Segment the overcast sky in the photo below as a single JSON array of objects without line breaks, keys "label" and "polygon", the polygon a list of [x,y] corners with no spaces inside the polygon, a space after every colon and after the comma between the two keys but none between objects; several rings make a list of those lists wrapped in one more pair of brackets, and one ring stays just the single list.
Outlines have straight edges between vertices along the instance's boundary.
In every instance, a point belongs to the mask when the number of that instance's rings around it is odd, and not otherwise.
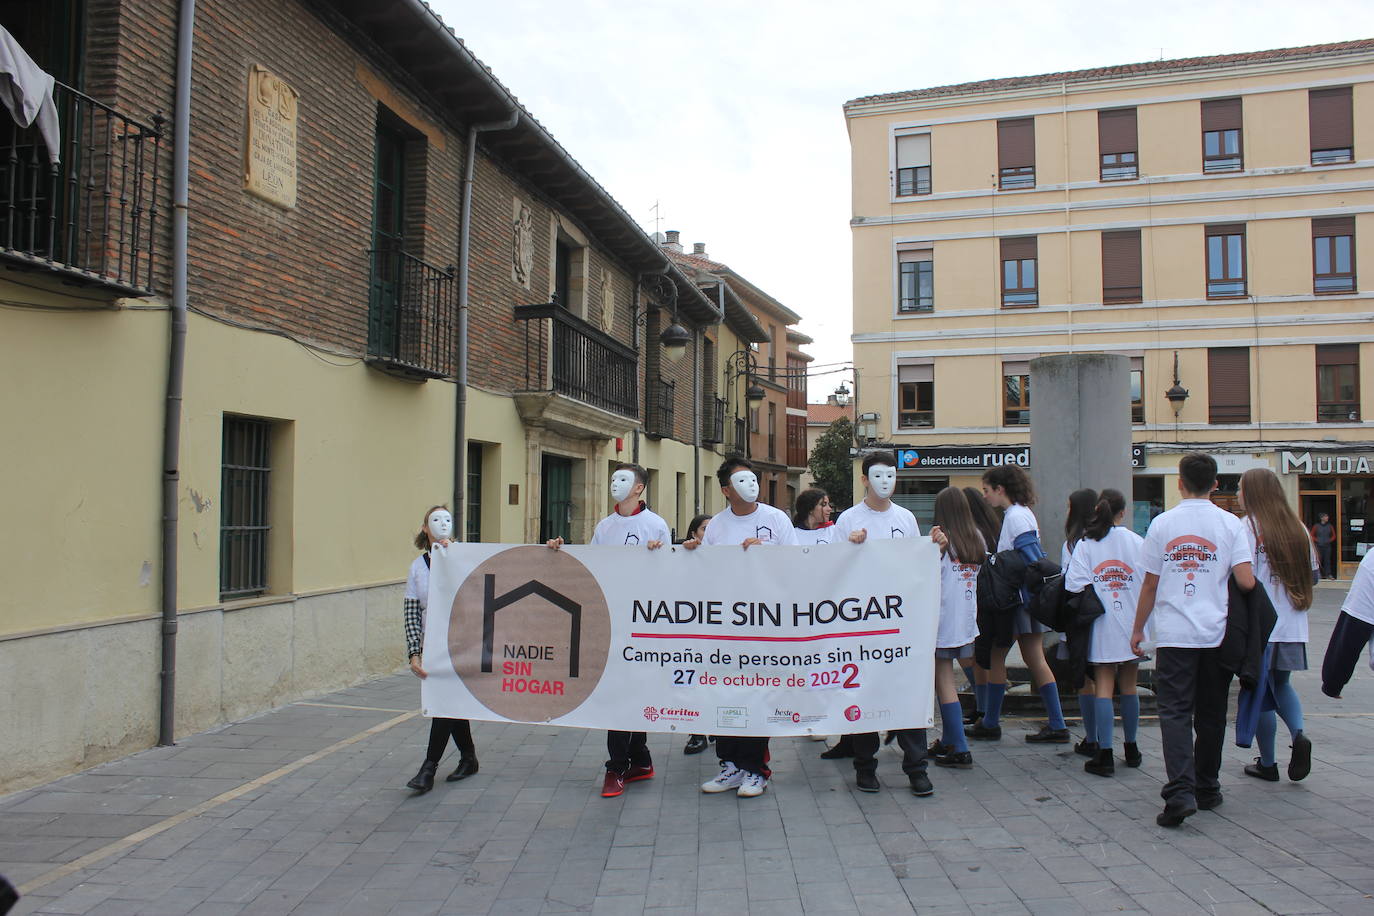
[{"label": "overcast sky", "polygon": [[[851,283],[849,149],[841,105],[853,97],[952,83],[1169,58],[1220,54],[1374,37],[1374,4],[1367,0],[1196,2],[1157,0],[1151,3],[1055,2],[1012,3],[855,0],[848,2],[720,0],[669,4],[647,0],[430,0],[431,5],[523,104],[647,231],[679,229],[683,243],[705,242],[709,256],[724,262],[803,316],[800,328],[817,340],[809,349],[822,365],[850,359]],[[811,379],[810,400],[821,400],[839,381],[839,375]]]}]

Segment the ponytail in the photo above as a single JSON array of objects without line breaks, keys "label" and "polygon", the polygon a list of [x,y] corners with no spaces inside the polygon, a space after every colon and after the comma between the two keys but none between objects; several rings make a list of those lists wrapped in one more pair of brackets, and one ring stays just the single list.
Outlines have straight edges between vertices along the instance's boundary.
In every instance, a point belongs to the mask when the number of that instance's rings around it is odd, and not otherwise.
[{"label": "ponytail", "polygon": [[1092,515],[1084,528],[1084,536],[1099,541],[1103,540],[1113,527],[1115,519],[1124,510],[1126,505],[1124,495],[1118,490],[1109,488],[1102,490]]}]

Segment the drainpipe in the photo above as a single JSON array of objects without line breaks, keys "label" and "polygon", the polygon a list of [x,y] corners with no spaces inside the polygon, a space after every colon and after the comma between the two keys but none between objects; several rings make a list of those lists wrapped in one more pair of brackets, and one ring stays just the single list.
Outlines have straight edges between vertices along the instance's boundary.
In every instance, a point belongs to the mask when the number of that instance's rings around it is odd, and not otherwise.
[{"label": "drainpipe", "polygon": [[477,135],[482,132],[512,129],[519,123],[519,108],[512,108],[510,116],[503,121],[474,124],[468,128],[461,193],[458,262],[458,343],[457,352],[453,474],[453,511],[457,541],[466,539],[465,491],[466,487],[466,427],[469,301],[469,258],[471,211]]},{"label": "drainpipe", "polygon": [[[667,274],[671,267],[671,261],[664,255],[664,263],[661,268],[640,272],[636,279],[632,304],[632,345],[637,355],[640,351],[641,337],[641,298],[642,278],[646,276]],[[632,431],[632,463],[640,464],[641,427],[638,423]],[[653,344],[646,341],[646,347]]]},{"label": "drainpipe", "polygon": [[161,648],[159,746],[173,745],[175,732],[175,667],[178,599],[179,453],[187,324],[187,266],[190,102],[195,0],[180,0],[178,29],[173,126],[172,253],[172,283],[171,324],[164,419],[162,476],[161,613]]}]

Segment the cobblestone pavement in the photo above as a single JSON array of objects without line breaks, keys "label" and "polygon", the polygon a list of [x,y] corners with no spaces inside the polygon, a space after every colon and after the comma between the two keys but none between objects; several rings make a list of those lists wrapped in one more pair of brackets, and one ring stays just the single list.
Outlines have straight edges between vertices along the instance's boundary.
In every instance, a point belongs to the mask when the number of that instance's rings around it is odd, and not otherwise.
[{"label": "cobblestone pavement", "polygon": [[[1302,783],[1265,784],[1240,774],[1254,753],[1228,745],[1223,777],[1226,804],[1171,831],[1154,826],[1163,774],[1156,725],[1141,723],[1145,767],[1105,779],[1086,774],[1068,748],[1025,745],[1014,721],[1000,744],[977,745],[973,771],[931,770],[937,794],[923,800],[910,795],[893,750],[882,752],[879,795],[857,793],[848,761],[820,761],[821,745],[805,739],[774,741],[776,779],[763,797],[703,796],[697,786],[715,770],[714,755],[683,756],[681,736],[650,736],[659,774],[612,800],[599,798],[603,733],[475,722],[482,773],[417,797],[402,787],[421,761],[427,733],[413,678],[400,674],[275,711],[0,799],[0,871],[25,889],[17,913],[200,914],[849,913],[1208,913],[1374,913],[1374,674],[1362,667],[1342,702],[1321,697],[1316,670],[1295,677],[1316,751],[1312,774]],[[1323,586],[1313,612],[1312,661],[1317,668],[1344,590]]]}]

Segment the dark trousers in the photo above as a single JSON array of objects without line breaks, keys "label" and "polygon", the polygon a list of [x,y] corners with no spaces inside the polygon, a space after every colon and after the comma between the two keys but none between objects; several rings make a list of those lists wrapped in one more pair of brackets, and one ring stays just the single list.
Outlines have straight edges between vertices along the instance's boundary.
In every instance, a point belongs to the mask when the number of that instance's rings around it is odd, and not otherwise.
[{"label": "dark trousers", "polygon": [[1342,611],[1332,632],[1322,665],[1322,692],[1329,697],[1339,698],[1345,686],[1351,679],[1355,670],[1374,631],[1374,626],[1356,618]]},{"label": "dark trousers", "polygon": [[1167,803],[1182,806],[1220,794],[1219,775],[1225,738],[1229,689],[1233,674],[1222,667],[1218,648],[1201,649],[1162,647],[1157,650],[1155,666],[1155,687],[1167,782],[1160,793]]},{"label": "dark trousers", "polygon": [[1320,576],[1325,577],[1335,578],[1333,562],[1333,550],[1334,544],[1316,544],[1316,550],[1318,555],[1320,568]]},{"label": "dark trousers", "polygon": [[623,775],[633,766],[651,768],[653,763],[647,746],[647,734],[643,732],[608,731],[607,736],[608,759],[606,763],[607,769]]},{"label": "dark trousers", "polygon": [[[896,740],[903,753],[902,771],[909,777],[927,771],[927,738],[925,729],[906,729],[896,732]],[[857,733],[850,736],[854,752],[854,767],[857,772],[875,773],[877,766],[876,755],[880,747],[879,733]]]},{"label": "dark trousers", "polygon": [[715,745],[717,756],[722,761],[728,761],[740,769],[750,773],[761,774],[767,777],[772,774],[767,765],[769,739],[765,737],[750,737],[717,735]]},{"label": "dark trousers", "polygon": [[461,758],[475,758],[475,749],[471,733],[469,719],[433,718],[431,722],[431,729],[426,759],[437,763],[442,757],[451,736],[460,752]]}]

